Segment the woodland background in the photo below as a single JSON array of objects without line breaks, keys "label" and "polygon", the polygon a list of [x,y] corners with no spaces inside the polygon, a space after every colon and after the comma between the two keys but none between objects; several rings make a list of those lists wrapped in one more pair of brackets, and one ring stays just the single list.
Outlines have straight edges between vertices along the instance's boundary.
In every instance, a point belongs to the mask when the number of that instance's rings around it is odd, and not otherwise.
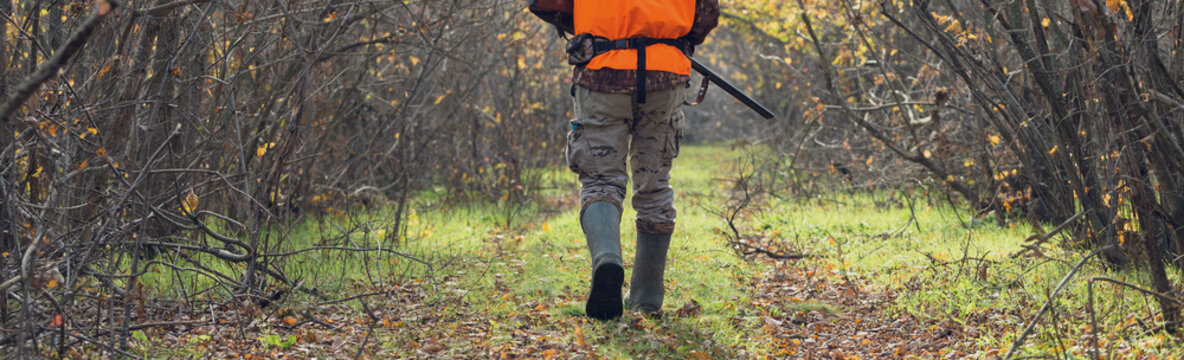
[{"label": "woodland background", "polygon": [[[164,316],[247,302],[263,308],[299,293],[329,301],[336,297],[305,283],[294,263],[310,270],[346,259],[377,257],[430,265],[431,261],[401,249],[424,234],[408,231],[417,196],[430,189],[440,203],[489,203],[497,209],[493,221],[508,228],[549,190],[544,169],[560,166],[570,108],[569,73],[557,33],[525,11],[525,1],[491,0],[322,1],[152,0],[131,1],[0,0],[0,252],[0,352],[56,356],[84,344],[109,355],[126,354],[136,331],[173,322]],[[1146,275],[1130,286],[1158,305],[1148,326],[1174,330],[1181,322],[1180,272],[1184,242],[1184,5],[1177,1],[1123,0],[849,0],[827,1],[724,0],[721,25],[695,55],[778,114],[777,120],[765,121],[714,90],[705,104],[688,110],[687,142],[751,146],[747,166],[731,176],[738,196],[720,206],[729,229],[721,232],[741,254],[781,254],[746,242],[733,221],[757,198],[814,199],[836,193],[890,194],[880,199],[902,209],[920,200],[969,210],[968,221],[1032,225],[1035,234],[1022,252],[1031,257],[1054,244],[1086,253],[1083,259]],[[326,217],[345,218],[352,228],[325,226],[317,243],[293,243],[297,225]],[[174,275],[169,292],[147,291],[139,278],[163,272]],[[390,209],[388,216],[371,218],[367,210]]]}]

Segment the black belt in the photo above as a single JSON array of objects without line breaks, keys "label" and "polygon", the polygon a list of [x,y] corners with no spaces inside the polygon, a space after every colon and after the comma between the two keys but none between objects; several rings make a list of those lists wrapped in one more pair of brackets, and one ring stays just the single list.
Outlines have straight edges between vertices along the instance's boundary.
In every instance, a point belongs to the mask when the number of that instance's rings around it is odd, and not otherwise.
[{"label": "black belt", "polygon": [[638,103],[646,103],[646,47],[657,44],[664,44],[672,46],[684,52],[686,41],[681,39],[658,39],[639,37],[614,40],[610,40],[600,37],[595,37],[593,40],[593,51],[596,56],[612,50],[631,49],[635,49],[637,52],[636,94]]}]

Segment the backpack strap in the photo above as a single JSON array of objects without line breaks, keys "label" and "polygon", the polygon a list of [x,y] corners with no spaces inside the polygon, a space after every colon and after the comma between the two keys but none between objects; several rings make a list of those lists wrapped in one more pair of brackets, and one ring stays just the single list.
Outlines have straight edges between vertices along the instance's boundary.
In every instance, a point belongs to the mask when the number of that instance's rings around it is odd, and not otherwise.
[{"label": "backpack strap", "polygon": [[636,89],[637,103],[642,104],[646,102],[646,47],[657,44],[664,44],[672,46],[685,52],[689,45],[685,39],[659,39],[640,37],[612,40],[601,37],[592,37],[593,57],[613,50],[630,49],[637,50]]}]

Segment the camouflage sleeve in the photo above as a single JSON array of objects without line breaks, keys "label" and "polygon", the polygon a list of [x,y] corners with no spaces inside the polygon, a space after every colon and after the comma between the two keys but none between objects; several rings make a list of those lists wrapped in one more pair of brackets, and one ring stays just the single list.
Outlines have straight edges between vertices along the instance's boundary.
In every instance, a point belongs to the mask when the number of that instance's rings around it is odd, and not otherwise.
[{"label": "camouflage sleeve", "polygon": [[709,32],[717,26],[720,13],[720,9],[718,0],[696,0],[695,18],[691,29],[686,37],[692,42],[692,45],[699,45],[704,41]]}]

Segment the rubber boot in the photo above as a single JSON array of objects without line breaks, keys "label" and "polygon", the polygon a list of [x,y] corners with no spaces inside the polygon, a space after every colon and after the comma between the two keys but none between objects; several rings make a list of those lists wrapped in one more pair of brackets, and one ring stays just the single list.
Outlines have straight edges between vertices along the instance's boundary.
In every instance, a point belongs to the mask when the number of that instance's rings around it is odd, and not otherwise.
[{"label": "rubber boot", "polygon": [[616,206],[607,202],[594,202],[585,209],[581,218],[581,225],[586,236],[588,246],[592,259],[593,271],[591,279],[591,286],[586,306],[586,315],[599,320],[607,320],[619,317],[623,310],[622,295],[623,271],[619,230],[620,212]]},{"label": "rubber boot", "polygon": [[631,278],[628,302],[633,309],[649,314],[655,315],[660,314],[660,310],[663,303],[664,293],[664,272],[666,264],[666,260],[671,234],[653,234],[638,232],[633,270]]}]

